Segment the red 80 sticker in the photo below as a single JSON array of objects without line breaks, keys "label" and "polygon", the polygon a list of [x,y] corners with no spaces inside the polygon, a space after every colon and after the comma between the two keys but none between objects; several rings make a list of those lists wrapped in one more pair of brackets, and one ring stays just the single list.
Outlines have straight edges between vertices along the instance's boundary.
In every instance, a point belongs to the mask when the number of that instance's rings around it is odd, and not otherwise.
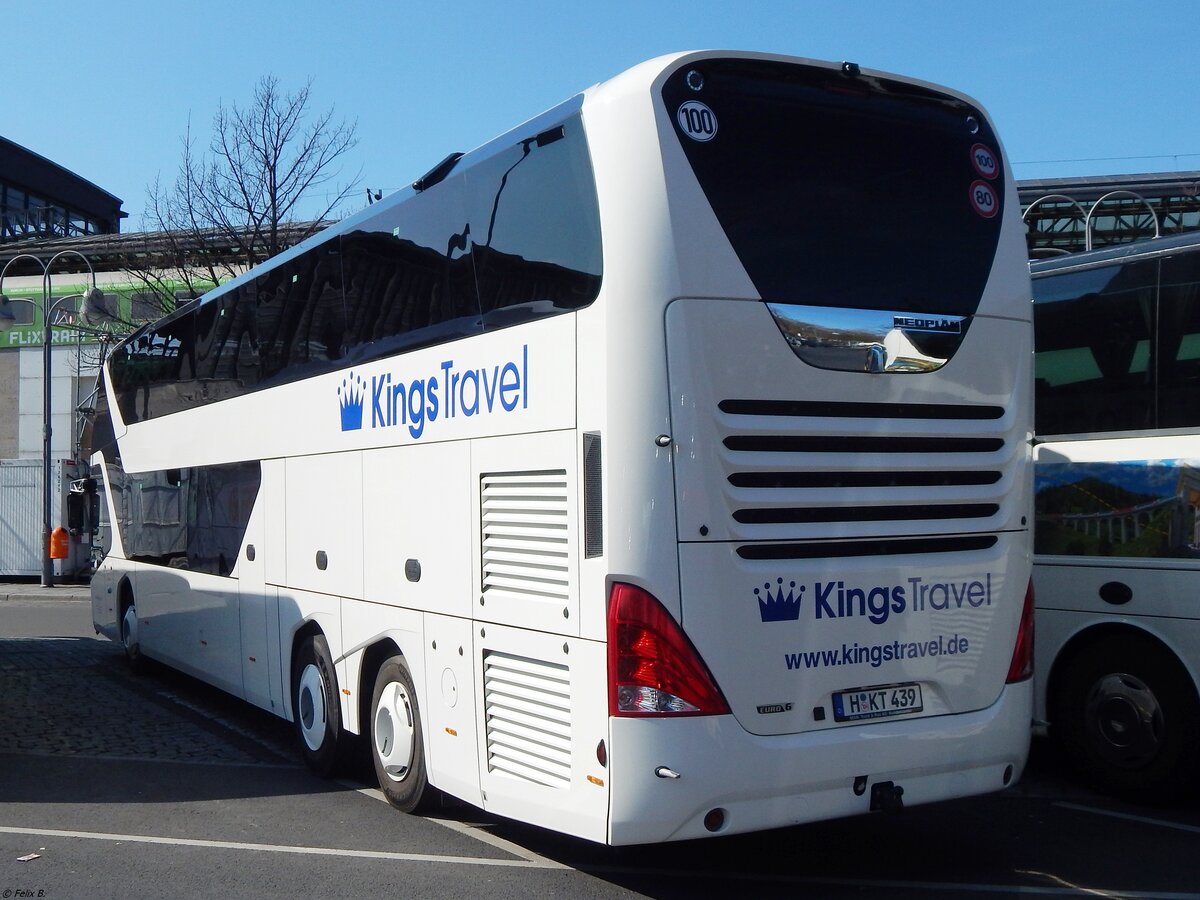
[{"label": "red 80 sticker", "polygon": [[977,143],[972,146],[970,153],[972,163],[978,173],[988,179],[994,179],[999,171],[999,162],[995,153],[984,144]]},{"label": "red 80 sticker", "polygon": [[998,196],[990,184],[980,179],[971,184],[969,189],[970,201],[976,213],[984,218],[993,218],[999,210]]}]

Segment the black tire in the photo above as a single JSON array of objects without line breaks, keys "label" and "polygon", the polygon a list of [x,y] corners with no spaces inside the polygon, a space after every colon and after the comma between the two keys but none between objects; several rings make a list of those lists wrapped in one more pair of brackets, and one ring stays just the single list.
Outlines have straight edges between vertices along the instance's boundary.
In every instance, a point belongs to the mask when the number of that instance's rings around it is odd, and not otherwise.
[{"label": "black tire", "polygon": [[147,665],[147,660],[141,651],[138,636],[138,617],[135,603],[131,595],[121,606],[121,617],[118,625],[122,646],[130,671],[137,675],[145,672]]},{"label": "black tire", "polygon": [[376,677],[370,709],[370,718],[363,728],[369,739],[372,760],[380,788],[390,804],[407,814],[428,811],[436,802],[439,792],[428,783],[423,746],[423,728],[412,678],[404,656],[390,657],[382,666]]},{"label": "black tire", "polygon": [[1176,801],[1192,793],[1200,782],[1200,705],[1186,671],[1168,650],[1145,637],[1113,636],[1084,647],[1070,659],[1060,677],[1056,692],[1052,732],[1065,753],[1091,781],[1112,793],[1144,801]]},{"label": "black tire", "polygon": [[335,773],[339,760],[339,745],[343,739],[336,673],[326,640],[320,633],[305,638],[297,650],[292,673],[292,696],[294,720],[299,747],[307,766],[320,777],[329,777]]}]

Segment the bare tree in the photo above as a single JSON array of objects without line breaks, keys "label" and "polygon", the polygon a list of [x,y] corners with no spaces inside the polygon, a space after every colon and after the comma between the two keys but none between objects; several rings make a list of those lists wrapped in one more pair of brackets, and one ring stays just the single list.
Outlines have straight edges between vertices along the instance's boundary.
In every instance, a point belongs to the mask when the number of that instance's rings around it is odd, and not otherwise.
[{"label": "bare tree", "polygon": [[147,247],[135,269],[147,288],[162,293],[168,282],[183,282],[190,289],[219,282],[294,245],[320,228],[355,188],[358,179],[336,186],[344,155],[356,145],[356,122],[335,121],[333,108],[315,114],[310,108],[312,80],[293,94],[281,89],[277,78],[267,75],[258,82],[249,106],[220,106],[213,119],[212,132],[206,151],[197,150],[190,121],[182,139],[183,152],[176,178],[168,185],[159,178],[148,188]]}]

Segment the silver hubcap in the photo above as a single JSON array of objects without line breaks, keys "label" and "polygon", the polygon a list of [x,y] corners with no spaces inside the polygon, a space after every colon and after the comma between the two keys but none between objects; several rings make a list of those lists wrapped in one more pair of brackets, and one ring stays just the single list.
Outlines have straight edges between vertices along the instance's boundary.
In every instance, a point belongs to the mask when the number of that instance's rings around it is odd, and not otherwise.
[{"label": "silver hubcap", "polygon": [[397,682],[389,682],[384,688],[375,709],[373,731],[374,749],[385,773],[392,781],[400,782],[408,775],[413,761],[416,735],[412,703],[404,686]]},{"label": "silver hubcap", "polygon": [[1088,734],[1093,746],[1106,762],[1124,768],[1137,768],[1148,764],[1160,752],[1165,735],[1165,724],[1162,708],[1152,690],[1138,678],[1124,673],[1113,673],[1098,679],[1087,695],[1085,710]]},{"label": "silver hubcap", "polygon": [[121,625],[122,644],[127,654],[131,656],[136,656],[138,652],[138,625],[135,607],[130,606],[124,614]]},{"label": "silver hubcap", "polygon": [[301,734],[308,749],[315,752],[319,749],[324,741],[327,729],[326,708],[326,689],[319,670],[315,664],[309,663],[302,672],[299,681],[297,714]]}]

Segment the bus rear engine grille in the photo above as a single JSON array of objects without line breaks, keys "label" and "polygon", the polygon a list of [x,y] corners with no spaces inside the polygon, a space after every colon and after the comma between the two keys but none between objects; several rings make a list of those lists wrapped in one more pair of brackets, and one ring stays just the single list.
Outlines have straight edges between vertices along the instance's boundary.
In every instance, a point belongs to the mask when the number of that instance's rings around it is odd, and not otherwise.
[{"label": "bus rear engine grille", "polygon": [[783,435],[738,435],[725,438],[724,443],[730,450],[758,452],[872,453],[904,454],[909,453],[987,453],[1002,449],[1004,441],[1000,438],[958,437],[904,437],[845,435],[815,436]]},{"label": "bus rear engine grille", "polygon": [[1005,415],[1003,407],[987,405],[855,402],[784,400],[758,400],[728,399],[720,402],[719,407],[721,411],[732,415],[874,419],[892,419],[984,421],[1001,419]]},{"label": "bus rear engine grille", "polygon": [[988,405],[726,399],[719,403],[717,417],[727,508],[733,521],[733,539],[765,540],[896,537],[928,533],[935,522],[937,531],[989,531],[997,528],[1010,473],[1018,455],[1003,406]]},{"label": "bus rear engine grille", "polygon": [[735,521],[750,524],[845,522],[900,521],[936,519],[985,518],[995,515],[999,510],[999,504],[945,504],[918,506],[858,506],[839,508],[822,507],[818,508],[773,508],[739,509],[734,512]]},{"label": "bus rear engine grille", "polygon": [[748,560],[823,559],[974,552],[991,549],[999,539],[993,535],[973,535],[962,537],[946,537],[911,539],[891,539],[856,541],[818,541],[799,543],[759,543],[740,546],[736,552],[742,558]]}]

